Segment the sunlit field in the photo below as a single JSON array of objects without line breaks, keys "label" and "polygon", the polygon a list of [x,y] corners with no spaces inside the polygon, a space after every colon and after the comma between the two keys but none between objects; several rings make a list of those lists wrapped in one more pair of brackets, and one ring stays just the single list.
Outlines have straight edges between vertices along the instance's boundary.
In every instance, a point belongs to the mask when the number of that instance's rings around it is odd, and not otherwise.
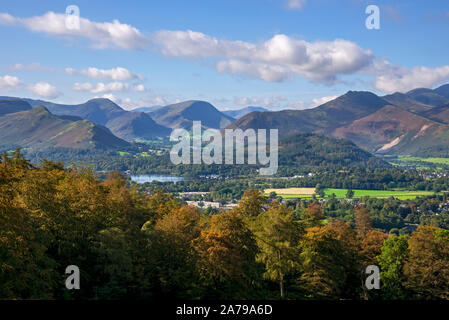
[{"label": "sunlit field", "polygon": [[[412,191],[404,190],[396,191],[374,190],[353,190],[354,194],[353,198],[359,198],[365,196],[376,198],[387,198],[392,197],[403,200],[413,199],[419,196],[427,196],[435,194],[433,191]],[[268,195],[272,192],[276,192],[276,194],[284,199],[307,198],[311,198],[315,192],[315,188],[280,188],[276,189],[265,189],[264,193]],[[336,198],[341,199],[347,199],[346,195],[348,190],[348,189],[324,188],[325,198],[331,197],[334,193]],[[317,198],[321,198],[318,195]]]}]

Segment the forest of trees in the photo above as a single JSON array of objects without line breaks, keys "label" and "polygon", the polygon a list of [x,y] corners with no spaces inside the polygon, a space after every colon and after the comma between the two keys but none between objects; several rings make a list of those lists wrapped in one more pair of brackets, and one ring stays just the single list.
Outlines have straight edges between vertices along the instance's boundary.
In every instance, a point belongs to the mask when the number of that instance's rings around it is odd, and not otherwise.
[{"label": "forest of trees", "polygon": [[[276,201],[269,202],[258,190],[247,190],[235,210],[210,216],[196,208],[181,205],[173,195],[158,190],[149,195],[128,186],[126,180],[118,173],[111,172],[105,181],[99,181],[90,170],[74,167],[65,170],[63,164],[44,160],[40,165],[31,165],[18,150],[11,156],[3,155],[0,164],[0,299],[148,299],[171,298],[202,299],[449,299],[449,231],[433,226],[421,226],[409,236],[388,234],[373,228],[372,218],[367,208],[361,206],[355,210],[354,220],[345,222],[323,216],[326,210],[316,203],[310,203],[297,214],[291,207]],[[363,286],[364,269],[372,264],[380,266],[381,289],[368,291]],[[80,290],[68,290],[65,286],[65,268],[69,265],[79,266],[81,273]]]}]

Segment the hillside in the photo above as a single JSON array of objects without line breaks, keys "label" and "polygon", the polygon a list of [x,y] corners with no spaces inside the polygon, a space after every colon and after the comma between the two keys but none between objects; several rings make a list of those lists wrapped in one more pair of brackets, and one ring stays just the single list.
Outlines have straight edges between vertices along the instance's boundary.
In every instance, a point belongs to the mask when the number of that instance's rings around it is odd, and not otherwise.
[{"label": "hillside", "polygon": [[19,99],[6,99],[8,98],[0,100],[0,116],[6,115],[7,114],[12,113],[29,110],[32,109],[31,105],[28,103]]},{"label": "hillside", "polygon": [[376,112],[363,118],[356,120],[348,126],[337,128],[332,132],[332,136],[336,137],[349,139],[367,150],[372,152],[391,153],[396,153],[400,151],[410,153],[418,148],[413,145],[418,145],[420,140],[429,135],[435,137],[449,128],[446,126],[426,118],[407,111],[395,106],[386,106]]},{"label": "hillside", "polygon": [[339,138],[349,139],[358,146],[370,152],[394,154],[408,154],[428,156],[446,154],[449,149],[449,100],[445,97],[449,95],[449,85],[445,85],[433,90],[420,88],[405,93],[396,93],[382,97],[377,97],[374,93],[350,91],[344,95],[315,108],[306,110],[287,110],[267,113],[255,112],[248,114],[231,124],[228,128],[243,128],[266,129],[277,128],[281,138],[293,133],[311,132]]},{"label": "hillside", "polygon": [[44,106],[39,106],[27,111],[8,114],[0,117],[0,144],[3,148],[7,147],[10,148],[19,146],[23,148],[30,148],[34,151],[43,150],[50,148],[89,149],[102,149],[124,147],[130,145],[125,141],[116,137],[107,129],[94,124],[87,120],[81,120],[75,121],[64,119],[52,114]]},{"label": "hillside", "polygon": [[88,100],[86,103],[75,105],[69,105],[57,104],[40,100],[24,99],[34,106],[38,104],[43,105],[55,115],[65,115],[76,116],[93,122],[96,124],[102,125],[110,129],[112,133],[119,137],[128,141],[132,141],[136,139],[152,139],[161,136],[167,136],[171,133],[169,129],[156,123],[150,116],[142,112],[136,112],[126,111],[110,100],[102,98]]},{"label": "hillside", "polygon": [[247,107],[235,110],[231,110],[223,111],[221,112],[235,119],[238,119],[252,112],[258,111],[259,112],[266,112],[270,110],[261,107],[253,106],[249,106]]},{"label": "hillside", "polygon": [[330,168],[353,167],[390,167],[390,165],[381,159],[376,157],[370,153],[361,149],[349,140],[332,138],[310,133],[296,134],[283,139],[279,142],[279,165],[291,167],[308,166],[314,166]]},{"label": "hillside", "polygon": [[371,92],[361,92],[349,91],[348,93],[313,109],[301,110],[285,110],[277,112],[253,112],[239,119],[228,127],[231,128],[278,129],[280,137],[285,137],[294,133],[309,132],[314,132],[325,133],[333,128],[348,124],[355,120],[372,113],[378,110],[389,103]]},{"label": "hillside", "polygon": [[391,104],[410,112],[419,113],[427,111],[433,108],[433,106],[426,104],[425,104],[414,99],[406,94],[405,94],[397,92],[395,93],[390,95],[384,96],[382,98],[387,101]]},{"label": "hillside", "polygon": [[433,106],[440,106],[444,104],[449,103],[448,98],[444,97],[437,92],[444,92],[444,86],[441,87],[434,90],[425,88],[418,88],[410,91],[406,93],[409,97],[415,100],[428,105]]},{"label": "hillside", "polygon": [[202,126],[209,128],[222,129],[234,121],[234,119],[217,110],[212,104],[204,101],[192,100],[170,105],[148,112],[147,113],[159,124],[173,129],[180,128],[190,129],[192,127],[193,121],[201,121]]}]

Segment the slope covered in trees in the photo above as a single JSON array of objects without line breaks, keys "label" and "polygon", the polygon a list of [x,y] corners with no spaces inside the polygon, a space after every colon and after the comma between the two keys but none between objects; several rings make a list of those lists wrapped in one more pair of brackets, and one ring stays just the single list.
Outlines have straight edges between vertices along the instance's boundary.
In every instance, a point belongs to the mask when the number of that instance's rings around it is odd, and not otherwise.
[{"label": "slope covered in trees", "polygon": [[[275,201],[270,203],[256,190],[247,190],[235,210],[211,216],[192,207],[182,205],[171,195],[159,192],[146,195],[128,187],[121,174],[111,173],[106,181],[97,180],[90,171],[77,168],[64,170],[62,164],[45,161],[39,166],[33,166],[17,151],[12,157],[3,156],[0,163],[0,286],[0,299],[150,299],[154,298],[221,299],[423,299],[449,299],[449,231],[434,227],[422,226],[409,237],[387,235],[372,228],[370,213],[362,207],[356,211],[354,223],[338,221],[330,218],[324,224],[322,208],[318,203],[311,203],[297,216],[292,209]],[[374,292],[364,291],[359,276],[366,266],[378,262],[381,267],[382,290]],[[81,271],[81,290],[66,290],[64,284],[64,270],[69,265],[77,265]]]}]

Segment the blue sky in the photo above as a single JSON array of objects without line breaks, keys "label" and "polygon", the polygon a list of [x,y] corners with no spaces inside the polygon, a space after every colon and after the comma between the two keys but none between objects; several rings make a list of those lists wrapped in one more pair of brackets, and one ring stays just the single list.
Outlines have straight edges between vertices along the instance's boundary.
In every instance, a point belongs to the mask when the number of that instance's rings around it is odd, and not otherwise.
[{"label": "blue sky", "polygon": [[[449,1],[277,0],[129,1],[2,1],[0,12],[0,34],[2,45],[0,52],[0,95],[28,97],[66,103],[80,103],[94,97],[109,97],[126,109],[197,99],[209,101],[221,109],[232,109],[250,105],[266,106],[275,110],[283,108],[309,108],[351,90],[367,90],[382,94],[398,91],[407,91],[416,87],[434,87],[449,81]],[[365,7],[376,4],[380,10],[380,30],[368,30],[365,25]],[[66,26],[66,8],[75,4],[80,10],[80,26],[77,30]]]}]

